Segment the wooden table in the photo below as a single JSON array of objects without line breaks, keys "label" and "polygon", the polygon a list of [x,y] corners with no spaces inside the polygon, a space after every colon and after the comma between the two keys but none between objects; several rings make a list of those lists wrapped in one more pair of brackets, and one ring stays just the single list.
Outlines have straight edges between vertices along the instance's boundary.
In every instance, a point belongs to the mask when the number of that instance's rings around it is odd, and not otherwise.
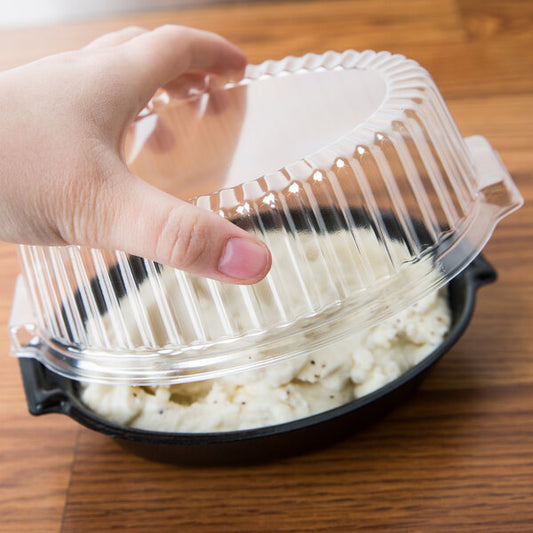
[{"label": "wooden table", "polygon": [[314,453],[261,466],[234,468],[185,468],[152,463],[123,451],[115,442],[56,414],[35,418],[28,414],[16,360],[8,357],[7,323],[18,267],[15,246],[0,243],[0,365],[3,384],[0,394],[0,531],[106,531],[113,530],[202,532],[331,531],[533,531],[533,151],[533,2],[526,0],[395,0],[333,1],[246,3],[164,13],[150,13],[62,26],[0,33],[0,68],[8,68],[46,54],[80,46],[99,34],[131,23],[152,27],[168,21],[220,32],[244,48],[251,62],[331,49],[384,49],[405,54],[421,62],[433,75],[463,135],[484,134],[498,151],[527,201],[523,208],[500,225],[484,253],[500,273],[499,282],[481,289],[475,316],[466,334],[411,399],[375,425],[335,445]]}]

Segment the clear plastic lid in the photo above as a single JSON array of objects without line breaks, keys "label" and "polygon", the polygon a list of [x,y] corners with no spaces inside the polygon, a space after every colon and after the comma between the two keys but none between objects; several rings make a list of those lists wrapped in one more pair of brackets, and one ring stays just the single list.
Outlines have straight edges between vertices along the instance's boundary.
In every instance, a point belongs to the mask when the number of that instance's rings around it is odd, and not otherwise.
[{"label": "clear plastic lid", "polygon": [[18,285],[11,319],[12,353],[36,358],[53,370],[70,378],[107,383],[166,384],[211,378],[311,352],[385,320],[448,282],[471,262],[486,243],[499,220],[520,206],[523,200],[496,154],[483,137],[462,138],[429,74],[415,62],[389,53],[347,51],[272,61],[248,68],[244,81],[219,87],[213,80],[190,90],[186,97],[160,92],[137,119],[126,142],[126,158],[133,172],[162,189],[227,218],[263,239],[271,249],[274,263],[267,278],[254,286],[235,286],[196,277],[156,263],[120,252],[68,247],[19,247],[24,282]]}]

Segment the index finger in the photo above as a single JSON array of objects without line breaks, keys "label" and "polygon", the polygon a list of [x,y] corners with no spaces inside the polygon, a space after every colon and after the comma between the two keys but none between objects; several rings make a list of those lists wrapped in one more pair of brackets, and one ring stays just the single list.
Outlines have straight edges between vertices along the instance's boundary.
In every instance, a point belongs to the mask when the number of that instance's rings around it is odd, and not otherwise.
[{"label": "index finger", "polygon": [[133,38],[122,45],[122,56],[123,62],[121,71],[138,90],[138,94],[145,100],[149,99],[156,90],[174,81],[185,73],[197,72],[213,74],[225,77],[241,77],[246,65],[246,57],[240,49],[222,37],[213,33],[179,26],[169,26],[161,27]]}]

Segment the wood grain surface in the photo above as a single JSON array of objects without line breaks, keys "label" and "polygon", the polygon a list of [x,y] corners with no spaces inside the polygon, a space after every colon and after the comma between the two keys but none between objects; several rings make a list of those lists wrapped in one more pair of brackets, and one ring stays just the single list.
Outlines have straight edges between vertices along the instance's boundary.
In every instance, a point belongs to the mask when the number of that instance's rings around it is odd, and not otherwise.
[{"label": "wood grain surface", "polygon": [[16,360],[10,358],[7,325],[18,264],[14,245],[0,243],[0,365],[3,385],[0,391],[0,531],[63,532],[147,531],[214,532],[400,531],[533,532],[533,44],[533,2],[526,0],[352,0],[236,3],[172,12],[139,14],[60,26],[0,32],[0,69],[6,69],[47,54],[78,47],[102,33],[131,23],[151,28],[167,22],[194,26],[223,34],[245,49],[251,62],[331,49],[369,49],[397,51],[417,60],[432,73],[463,135],[483,134],[498,151],[525,198],[525,207],[499,225],[484,253],[499,272],[499,282],[481,289],[474,318],[466,333],[414,395],[384,419],[344,441],[314,453],[259,466],[234,468],[197,468],[169,466],[146,461],[120,448],[117,443],[60,415],[29,416]]}]

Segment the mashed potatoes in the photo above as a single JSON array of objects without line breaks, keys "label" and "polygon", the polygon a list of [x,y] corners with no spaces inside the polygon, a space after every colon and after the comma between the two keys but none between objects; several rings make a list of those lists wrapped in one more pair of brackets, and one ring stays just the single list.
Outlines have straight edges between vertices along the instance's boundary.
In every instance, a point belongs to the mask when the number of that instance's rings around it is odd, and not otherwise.
[{"label": "mashed potatoes", "polygon": [[448,331],[451,319],[445,289],[428,296],[392,318],[366,331],[353,335],[322,350],[267,367],[207,381],[156,387],[142,387],[90,384],[83,386],[82,401],[100,416],[122,426],[167,432],[204,432],[236,430],[277,424],[312,415],[341,405],[372,392],[396,378],[420,361],[442,342]]}]

